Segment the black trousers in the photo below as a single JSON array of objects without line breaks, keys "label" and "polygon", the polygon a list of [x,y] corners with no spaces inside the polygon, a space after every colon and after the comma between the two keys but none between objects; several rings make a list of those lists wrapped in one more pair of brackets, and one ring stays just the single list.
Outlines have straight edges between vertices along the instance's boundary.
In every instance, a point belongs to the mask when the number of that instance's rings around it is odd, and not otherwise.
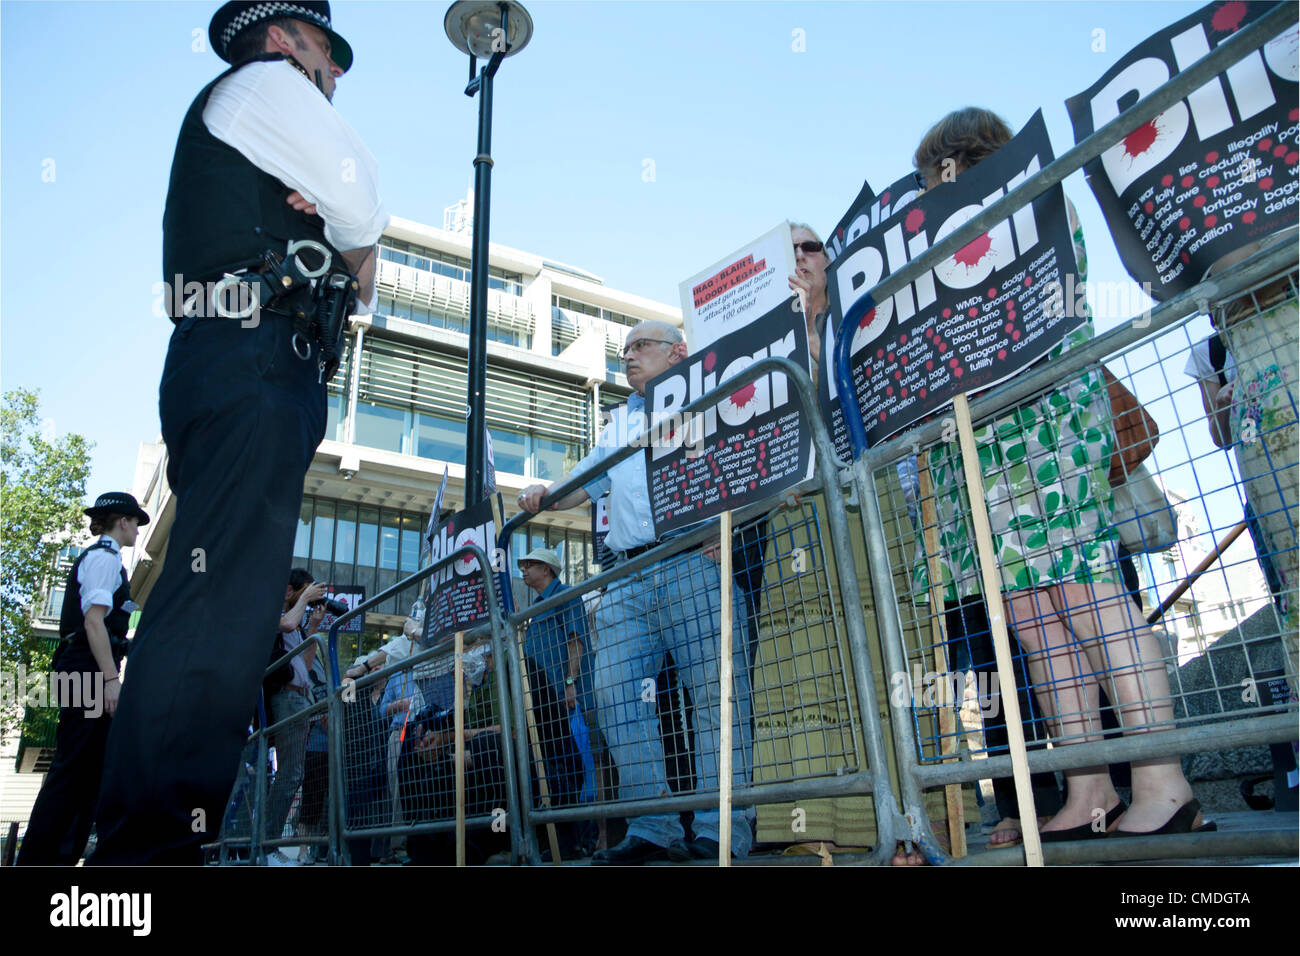
[{"label": "black trousers", "polygon": [[294,356],[289,321],[264,311],[255,329],[233,319],[188,321],[173,332],[160,386],[160,418],[169,456],[167,475],[177,504],[164,567],[150,595],[137,632],[108,746],[97,818],[98,848],[91,862],[98,864],[201,863],[200,845],[215,839],[240,761],[249,715],[255,707],[286,585],[306,470],[323,435],[326,415],[324,386],[318,380],[315,345],[307,362]]},{"label": "black trousers", "polygon": [[[92,717],[82,708],[62,707],[56,737],[56,752],[33,807],[16,865],[75,865],[84,851],[89,837],[104,764],[105,749],[111,720],[103,711]],[[62,655],[58,665],[61,672],[96,674],[99,669],[85,644]]]}]

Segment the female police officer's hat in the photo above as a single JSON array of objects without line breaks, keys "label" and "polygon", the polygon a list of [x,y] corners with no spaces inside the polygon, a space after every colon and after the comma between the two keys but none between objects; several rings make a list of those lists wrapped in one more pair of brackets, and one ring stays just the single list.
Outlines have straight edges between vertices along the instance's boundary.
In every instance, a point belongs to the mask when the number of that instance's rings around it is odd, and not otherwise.
[{"label": "female police officer's hat", "polygon": [[329,3],[312,0],[266,0],[257,3],[250,0],[234,0],[223,5],[214,15],[209,28],[209,40],[213,49],[221,59],[229,63],[229,45],[243,30],[269,19],[291,18],[310,24],[325,32],[331,43],[330,59],[345,72],[352,66],[353,56],[350,44],[332,29]]},{"label": "female police officer's hat", "polygon": [[150,520],[148,515],[139,505],[137,501],[131,494],[123,492],[109,492],[99,496],[92,507],[84,509],[84,513],[91,518],[98,518],[116,514],[138,518],[139,525],[148,524]]}]

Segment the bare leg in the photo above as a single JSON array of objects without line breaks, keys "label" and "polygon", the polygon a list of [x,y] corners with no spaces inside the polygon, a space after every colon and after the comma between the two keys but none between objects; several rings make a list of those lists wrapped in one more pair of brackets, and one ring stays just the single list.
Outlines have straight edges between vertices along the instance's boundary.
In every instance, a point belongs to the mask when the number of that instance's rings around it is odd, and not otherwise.
[{"label": "bare leg", "polygon": [[[1010,619],[1029,655],[1030,674],[1035,686],[1035,695],[1049,719],[1052,736],[1061,742],[1101,740],[1101,726],[1095,669],[1085,658],[1047,589],[1012,592],[1006,596]],[[1120,803],[1107,770],[1103,765],[1065,771],[1069,786],[1065,806],[1040,830],[1048,832],[1087,825],[1097,818],[1097,809],[1105,813]]]},{"label": "bare leg", "polygon": [[[1173,726],[1174,714],[1161,644],[1117,584],[1066,584],[1053,589],[1052,600],[1074,628],[1095,673],[1108,675],[1112,688],[1112,696],[1126,733],[1145,733],[1158,724]],[[1121,820],[1121,830],[1143,832],[1157,829],[1194,796],[1181,770],[1180,757],[1169,757],[1132,762],[1133,805]]]}]

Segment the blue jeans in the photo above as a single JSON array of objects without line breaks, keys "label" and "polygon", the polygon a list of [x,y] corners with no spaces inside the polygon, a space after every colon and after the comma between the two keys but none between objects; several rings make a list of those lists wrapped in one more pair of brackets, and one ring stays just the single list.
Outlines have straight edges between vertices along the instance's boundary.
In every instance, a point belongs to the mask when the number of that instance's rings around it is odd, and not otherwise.
[{"label": "blue jeans", "polygon": [[[655,680],[669,651],[694,705],[694,748],[697,790],[706,791],[718,787],[719,727],[719,641],[721,596],[718,564],[695,550],[665,560],[609,587],[598,609],[594,680],[601,726],[619,773],[619,800],[631,800],[670,796],[656,706]],[[733,663],[732,751],[733,787],[747,786],[750,778],[750,697],[743,606],[733,607],[732,657]],[[678,813],[637,816],[629,821],[628,833],[664,847],[685,837]],[[746,856],[753,840],[744,809],[733,807],[731,815],[731,845],[734,856]],[[716,808],[694,811],[694,836],[719,840],[719,813]]]}]

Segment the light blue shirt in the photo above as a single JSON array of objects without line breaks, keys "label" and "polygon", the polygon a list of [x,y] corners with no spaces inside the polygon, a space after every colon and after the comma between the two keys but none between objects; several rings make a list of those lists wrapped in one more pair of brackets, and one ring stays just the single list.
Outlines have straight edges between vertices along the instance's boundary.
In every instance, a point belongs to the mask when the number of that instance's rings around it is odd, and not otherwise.
[{"label": "light blue shirt", "polygon": [[[656,542],[656,538],[649,494],[645,454],[643,450],[583,486],[593,502],[608,492],[610,496],[607,505],[610,530],[606,538],[606,546],[614,551],[623,551]],[[645,403],[643,396],[633,393],[625,404],[612,410],[610,423],[602,430],[594,449],[575,466],[572,474],[578,474],[603,461],[646,431]]]}]

